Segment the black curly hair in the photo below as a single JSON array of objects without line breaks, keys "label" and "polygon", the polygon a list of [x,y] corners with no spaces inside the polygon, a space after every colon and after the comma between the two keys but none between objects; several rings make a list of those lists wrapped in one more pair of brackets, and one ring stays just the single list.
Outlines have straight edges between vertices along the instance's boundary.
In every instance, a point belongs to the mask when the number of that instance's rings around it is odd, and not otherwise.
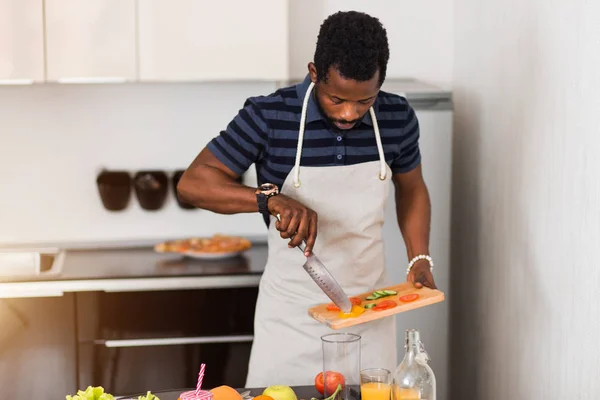
[{"label": "black curly hair", "polygon": [[389,53],[387,34],[385,29],[378,19],[362,12],[352,11],[346,12],[338,12],[329,16],[320,27],[314,58],[314,62],[317,72],[317,81],[327,82],[327,73],[330,67],[334,66],[343,77],[359,81],[366,81],[372,78],[379,69],[379,86],[381,87],[385,79]]}]

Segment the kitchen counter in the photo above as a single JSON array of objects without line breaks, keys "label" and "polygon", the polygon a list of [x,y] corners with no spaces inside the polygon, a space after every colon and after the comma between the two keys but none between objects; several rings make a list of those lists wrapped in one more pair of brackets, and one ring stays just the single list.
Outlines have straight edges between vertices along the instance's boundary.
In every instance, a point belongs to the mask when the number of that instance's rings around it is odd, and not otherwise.
[{"label": "kitchen counter", "polygon": [[[297,396],[298,400],[309,400],[312,398],[322,399],[323,397],[315,388],[314,386],[301,386],[297,387],[292,387]],[[195,388],[188,389],[184,389],[168,391],[151,392],[160,398],[160,400],[178,400],[179,395],[183,392],[191,390],[195,390]],[[250,396],[257,396],[263,392],[264,388],[257,389],[238,389],[238,392],[242,393],[247,390],[250,390]],[[142,393],[129,397],[119,397],[119,399],[126,400],[137,400],[139,395],[144,395],[147,393]]]},{"label": "kitchen counter", "polygon": [[0,298],[39,297],[61,296],[66,292],[100,291],[111,292],[120,292],[235,287],[257,286],[266,264],[268,251],[266,243],[255,243],[251,249],[237,257],[220,260],[200,260],[177,255],[156,253],[151,246],[122,248],[79,249],[67,250],[62,268],[56,273],[17,277],[0,277]]}]

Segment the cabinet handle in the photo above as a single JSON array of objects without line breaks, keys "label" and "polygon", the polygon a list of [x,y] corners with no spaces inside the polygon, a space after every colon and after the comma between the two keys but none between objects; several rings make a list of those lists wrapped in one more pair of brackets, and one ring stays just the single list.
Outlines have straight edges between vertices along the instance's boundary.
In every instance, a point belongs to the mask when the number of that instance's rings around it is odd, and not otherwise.
[{"label": "cabinet handle", "polygon": [[0,85],[30,85],[34,83],[35,82],[31,79],[0,79]]},{"label": "cabinet handle", "polygon": [[99,345],[103,345],[110,348],[139,347],[161,346],[174,345],[199,344],[226,343],[230,343],[253,342],[253,335],[231,335],[229,336],[212,336],[190,337],[161,338],[141,339],[106,340],[94,340],[94,344]]},{"label": "cabinet handle", "polygon": [[49,288],[47,289],[40,289],[12,290],[8,290],[0,292],[0,298],[32,298],[55,297],[62,297],[64,294],[64,292],[60,290],[56,290]]},{"label": "cabinet handle", "polygon": [[57,83],[68,84],[80,84],[101,83],[125,83],[128,79],[124,77],[68,77],[66,78],[61,78],[57,79]]}]

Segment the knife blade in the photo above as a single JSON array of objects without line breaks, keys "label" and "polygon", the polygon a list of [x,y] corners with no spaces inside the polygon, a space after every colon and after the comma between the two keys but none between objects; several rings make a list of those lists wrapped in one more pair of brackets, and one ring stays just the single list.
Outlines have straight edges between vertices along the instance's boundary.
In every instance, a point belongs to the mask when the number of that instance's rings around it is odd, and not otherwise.
[{"label": "knife blade", "polygon": [[[304,269],[318,286],[328,297],[335,305],[339,307],[342,312],[348,313],[352,310],[352,305],[348,297],[342,288],[330,272],[315,254],[313,251],[307,259],[303,266]],[[301,244],[297,248],[304,254],[306,246],[306,242],[304,239]],[[277,213],[276,217],[280,222],[280,215]]]}]

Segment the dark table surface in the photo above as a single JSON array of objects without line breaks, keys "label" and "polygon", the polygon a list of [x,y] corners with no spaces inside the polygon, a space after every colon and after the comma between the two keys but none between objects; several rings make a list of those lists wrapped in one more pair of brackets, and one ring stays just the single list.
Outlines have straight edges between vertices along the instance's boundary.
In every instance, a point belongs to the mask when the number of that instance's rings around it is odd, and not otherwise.
[{"label": "dark table surface", "polygon": [[[315,388],[314,386],[299,386],[297,387],[293,386],[292,388],[296,394],[299,400],[309,400],[314,397],[315,398],[322,399],[323,397]],[[194,388],[187,389],[182,389],[167,391],[151,392],[160,398],[160,400],[177,400],[180,394],[185,391],[194,390]],[[257,396],[263,393],[264,388],[257,388],[253,389],[238,389],[238,392],[242,393],[245,391],[250,390],[250,396]],[[137,395],[122,398],[122,400],[137,400],[140,394],[135,394]]]}]

